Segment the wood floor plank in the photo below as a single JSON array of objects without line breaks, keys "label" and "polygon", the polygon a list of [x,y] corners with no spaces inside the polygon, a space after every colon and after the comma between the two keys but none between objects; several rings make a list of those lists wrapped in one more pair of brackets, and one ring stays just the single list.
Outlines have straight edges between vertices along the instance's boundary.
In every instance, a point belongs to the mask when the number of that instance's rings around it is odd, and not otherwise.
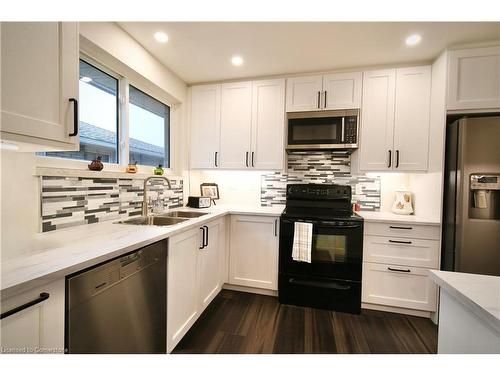
[{"label": "wood floor plank", "polygon": [[371,310],[364,310],[358,315],[287,305],[281,305],[275,297],[223,290],[214,300],[173,351],[173,353],[313,353],[332,353],[357,354],[380,353],[437,353],[437,328],[429,319]]}]

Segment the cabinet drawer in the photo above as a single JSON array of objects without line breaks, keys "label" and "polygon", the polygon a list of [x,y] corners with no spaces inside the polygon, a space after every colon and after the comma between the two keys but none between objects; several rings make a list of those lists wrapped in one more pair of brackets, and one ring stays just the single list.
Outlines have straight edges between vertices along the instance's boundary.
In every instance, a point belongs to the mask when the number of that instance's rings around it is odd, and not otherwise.
[{"label": "cabinet drawer", "polygon": [[365,235],[363,243],[363,260],[368,262],[383,263],[414,266],[418,267],[437,268],[439,263],[439,241],[435,240],[414,239],[382,236]]},{"label": "cabinet drawer", "polygon": [[364,231],[365,235],[386,236],[412,238],[417,238],[439,240],[440,236],[440,229],[439,225],[417,225],[409,223],[393,222],[386,223],[370,222],[365,222],[364,227]]},{"label": "cabinet drawer", "polygon": [[435,311],[437,299],[437,286],[428,278],[428,269],[395,265],[364,262],[363,267],[362,292],[362,302],[413,309],[429,311]]}]

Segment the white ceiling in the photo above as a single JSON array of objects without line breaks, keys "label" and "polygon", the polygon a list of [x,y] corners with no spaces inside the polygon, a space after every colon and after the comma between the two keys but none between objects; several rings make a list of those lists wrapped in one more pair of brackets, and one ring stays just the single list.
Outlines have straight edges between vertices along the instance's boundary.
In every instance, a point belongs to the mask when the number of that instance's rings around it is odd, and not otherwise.
[{"label": "white ceiling", "polygon": [[[308,23],[284,22],[252,23],[196,22],[122,22],[118,24],[165,65],[187,83],[195,83],[272,75],[405,63],[433,60],[444,48],[459,44],[481,41],[500,40],[500,23],[470,23],[446,22],[432,23],[400,22],[396,23],[382,22],[364,23],[350,22]],[[407,47],[403,41],[411,33],[421,33],[423,42],[414,47]],[[168,33],[169,41],[164,44],[158,43],[152,35],[159,30]],[[230,59],[235,54],[241,55],[245,61],[241,67],[231,66]]]}]

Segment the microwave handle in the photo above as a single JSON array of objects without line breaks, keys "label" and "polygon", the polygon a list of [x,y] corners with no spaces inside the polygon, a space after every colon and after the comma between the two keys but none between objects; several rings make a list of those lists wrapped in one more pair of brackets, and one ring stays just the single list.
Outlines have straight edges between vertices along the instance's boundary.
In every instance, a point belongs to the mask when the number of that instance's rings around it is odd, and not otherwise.
[{"label": "microwave handle", "polygon": [[341,142],[344,143],[344,139],[345,139],[344,135],[345,131],[345,117],[342,117],[341,130]]}]

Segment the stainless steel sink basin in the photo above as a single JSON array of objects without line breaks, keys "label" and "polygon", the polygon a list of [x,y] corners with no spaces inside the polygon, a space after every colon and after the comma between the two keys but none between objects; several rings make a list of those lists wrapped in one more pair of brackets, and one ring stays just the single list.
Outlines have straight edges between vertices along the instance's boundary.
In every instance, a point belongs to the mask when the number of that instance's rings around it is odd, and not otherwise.
[{"label": "stainless steel sink basin", "polygon": [[146,225],[167,226],[173,225],[190,220],[187,218],[175,217],[155,216],[143,217],[145,216],[139,216],[141,217],[136,217],[129,219],[116,222],[119,224]]},{"label": "stainless steel sink basin", "polygon": [[181,218],[195,218],[200,217],[204,215],[207,215],[208,213],[197,212],[189,211],[171,211],[173,212],[168,212],[160,215],[158,215],[162,217]]}]

